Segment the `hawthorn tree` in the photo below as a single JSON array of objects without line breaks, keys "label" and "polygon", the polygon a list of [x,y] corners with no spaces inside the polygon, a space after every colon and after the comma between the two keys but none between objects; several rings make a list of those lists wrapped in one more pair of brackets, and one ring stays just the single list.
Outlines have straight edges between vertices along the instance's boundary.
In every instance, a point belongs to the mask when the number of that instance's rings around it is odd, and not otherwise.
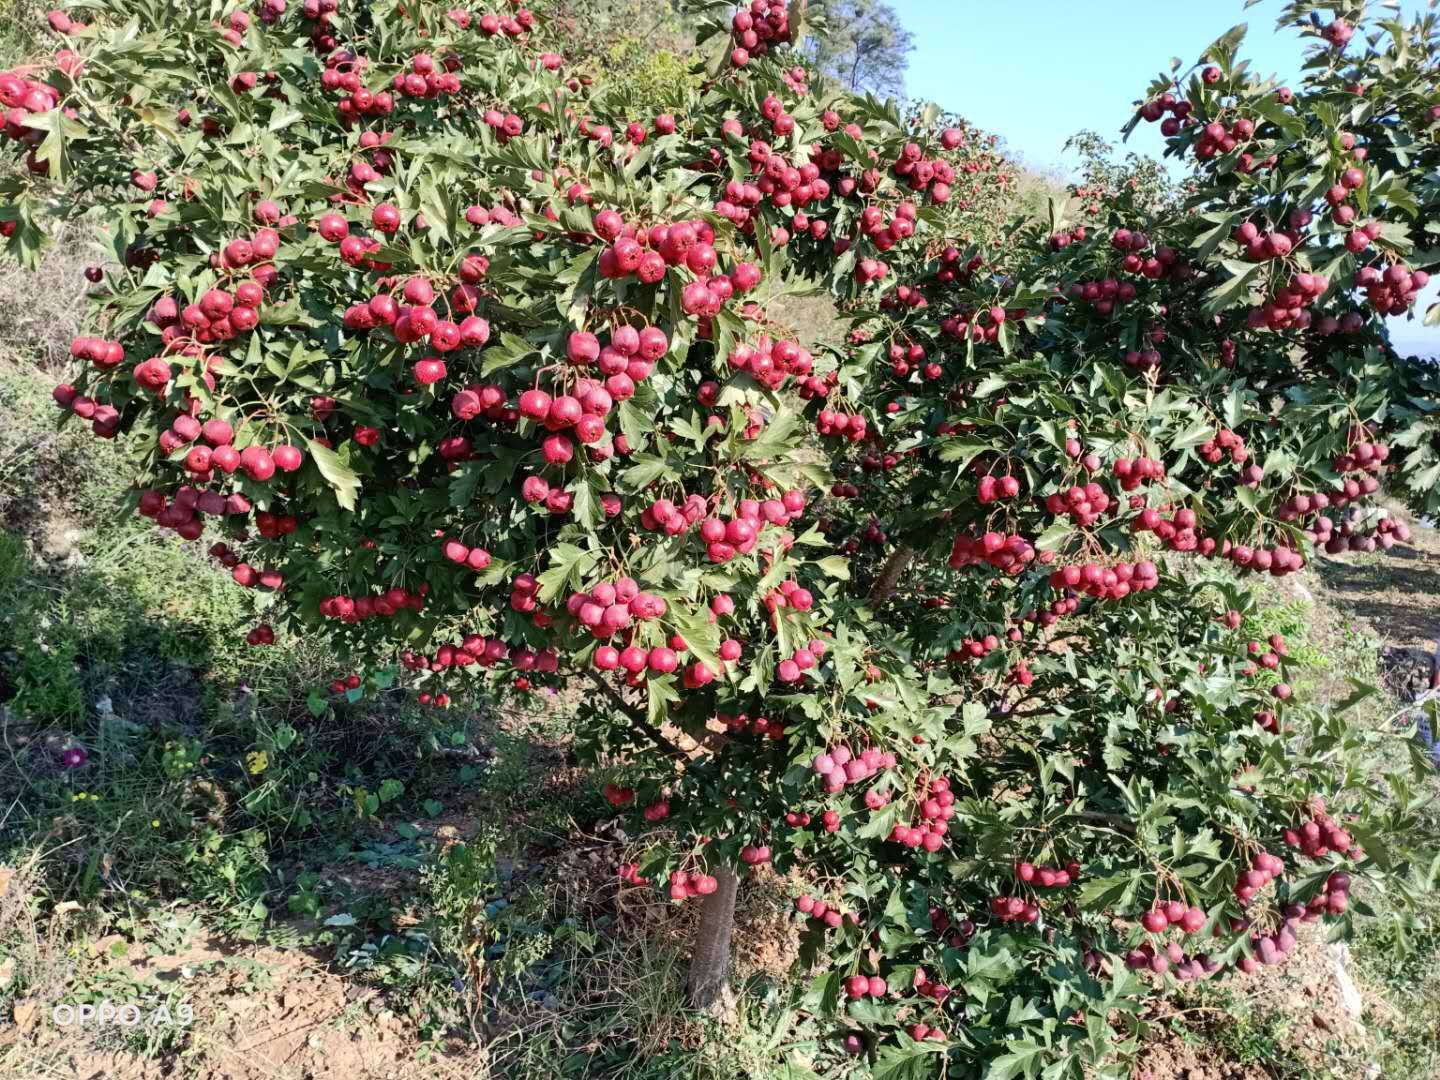
[{"label": "hawthorn tree", "polygon": [[[776,0],[682,5],[700,27],[698,79],[674,113],[639,114],[622,86],[572,77],[543,19],[519,6],[481,13],[429,3],[201,5],[180,13],[146,0],[103,0],[50,16],[65,45],[43,63],[0,76],[13,173],[0,188],[9,253],[33,262],[50,218],[101,206],[114,264],[91,268],[93,332],[75,341],[76,375],[54,393],[65,418],[134,448],[137,510],[221,560],[266,615],[248,640],[317,632],[367,675],[351,696],[402,675],[428,705],[479,681],[497,696],[571,682],[586,690],[577,748],[599,765],[607,799],[646,826],[646,853],[620,868],[621,888],[658,886],[704,907],[690,991],[704,1005],[723,990],[738,875],[768,863],[813,882],[795,901],[813,981],[803,1006],[835,1018],[841,1050],[873,1056],[886,1075],[1073,1075],[1115,1067],[1150,995],[1179,980],[1283,961],[1302,922],[1402,911],[1436,876],[1421,833],[1426,757],[1412,743],[1417,778],[1363,770],[1387,734],[1325,709],[1293,696],[1284,641],[1247,635],[1259,579],[1300,570],[1315,551],[1390,546],[1407,534],[1378,500],[1387,493],[1434,513],[1440,464],[1435,371],[1394,356],[1380,316],[1406,311],[1425,282],[1425,236],[1437,202],[1435,20],[1365,28],[1352,4],[1293,4],[1282,21],[1317,40],[1303,86],[1258,82],[1237,59],[1238,29],[1148,90],[1135,120],[1161,122],[1194,192],[1180,208],[1169,201],[1054,202],[1048,222],[998,220],[1010,168],[987,138],[931,110],[909,117],[870,96],[820,95],[795,49],[801,13]],[[853,327],[844,341],[808,346],[783,330],[784,296],[828,289]]]}]

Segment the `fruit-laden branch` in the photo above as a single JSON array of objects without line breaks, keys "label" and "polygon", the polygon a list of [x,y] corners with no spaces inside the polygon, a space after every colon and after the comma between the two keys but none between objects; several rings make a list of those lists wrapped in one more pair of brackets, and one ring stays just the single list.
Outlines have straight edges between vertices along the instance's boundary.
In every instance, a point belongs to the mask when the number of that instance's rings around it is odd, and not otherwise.
[{"label": "fruit-laden branch", "polygon": [[679,760],[688,760],[688,756],[678,747],[664,738],[609,684],[594,671],[586,670],[585,675],[610,698],[617,708],[626,718],[632,727],[651,741],[664,753]]},{"label": "fruit-laden branch", "polygon": [[914,556],[916,550],[908,545],[901,545],[892,553],[883,566],[871,590],[869,598],[872,603],[883,603],[892,596],[904,571]]}]

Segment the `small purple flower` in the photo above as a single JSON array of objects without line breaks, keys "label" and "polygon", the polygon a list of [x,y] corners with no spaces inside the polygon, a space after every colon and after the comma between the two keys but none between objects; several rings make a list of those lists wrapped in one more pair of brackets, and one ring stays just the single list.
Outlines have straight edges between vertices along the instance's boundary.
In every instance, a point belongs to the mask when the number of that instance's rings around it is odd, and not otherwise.
[{"label": "small purple flower", "polygon": [[76,746],[67,747],[62,753],[61,758],[62,765],[69,770],[81,767],[87,762],[88,754],[82,747]]}]

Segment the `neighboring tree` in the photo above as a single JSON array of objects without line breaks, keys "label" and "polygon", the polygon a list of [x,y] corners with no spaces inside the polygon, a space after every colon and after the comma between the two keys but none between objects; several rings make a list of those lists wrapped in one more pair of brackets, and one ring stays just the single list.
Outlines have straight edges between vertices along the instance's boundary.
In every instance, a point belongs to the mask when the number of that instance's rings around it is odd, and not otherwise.
[{"label": "neighboring tree", "polygon": [[880,96],[903,96],[910,53],[914,50],[913,36],[904,26],[894,8],[883,0],[812,0],[806,17],[818,27],[809,41],[817,66],[851,92],[872,92]]},{"label": "neighboring tree", "polygon": [[1145,213],[1152,213],[1176,206],[1183,196],[1181,186],[1174,181],[1161,163],[1150,157],[1130,152],[1117,161],[1114,146],[1094,131],[1084,130],[1073,135],[1065,144],[1065,151],[1073,151],[1080,156],[1080,178],[1071,188],[1082,214],[1094,216],[1115,209]]}]

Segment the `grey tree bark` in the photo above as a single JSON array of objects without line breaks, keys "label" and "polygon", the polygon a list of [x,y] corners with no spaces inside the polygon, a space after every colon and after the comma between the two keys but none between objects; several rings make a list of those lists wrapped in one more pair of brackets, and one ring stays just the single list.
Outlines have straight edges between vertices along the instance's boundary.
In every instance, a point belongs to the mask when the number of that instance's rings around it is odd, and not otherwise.
[{"label": "grey tree bark", "polygon": [[729,997],[728,979],[736,897],[739,883],[736,874],[726,866],[713,871],[718,883],[717,891],[704,898],[687,980],[687,991],[690,1003],[695,1008],[707,1010],[725,1006]]},{"label": "grey tree bark", "polygon": [[891,555],[883,566],[871,590],[869,597],[872,603],[883,603],[893,595],[901,577],[915,554],[914,549],[907,545],[900,545]]}]

